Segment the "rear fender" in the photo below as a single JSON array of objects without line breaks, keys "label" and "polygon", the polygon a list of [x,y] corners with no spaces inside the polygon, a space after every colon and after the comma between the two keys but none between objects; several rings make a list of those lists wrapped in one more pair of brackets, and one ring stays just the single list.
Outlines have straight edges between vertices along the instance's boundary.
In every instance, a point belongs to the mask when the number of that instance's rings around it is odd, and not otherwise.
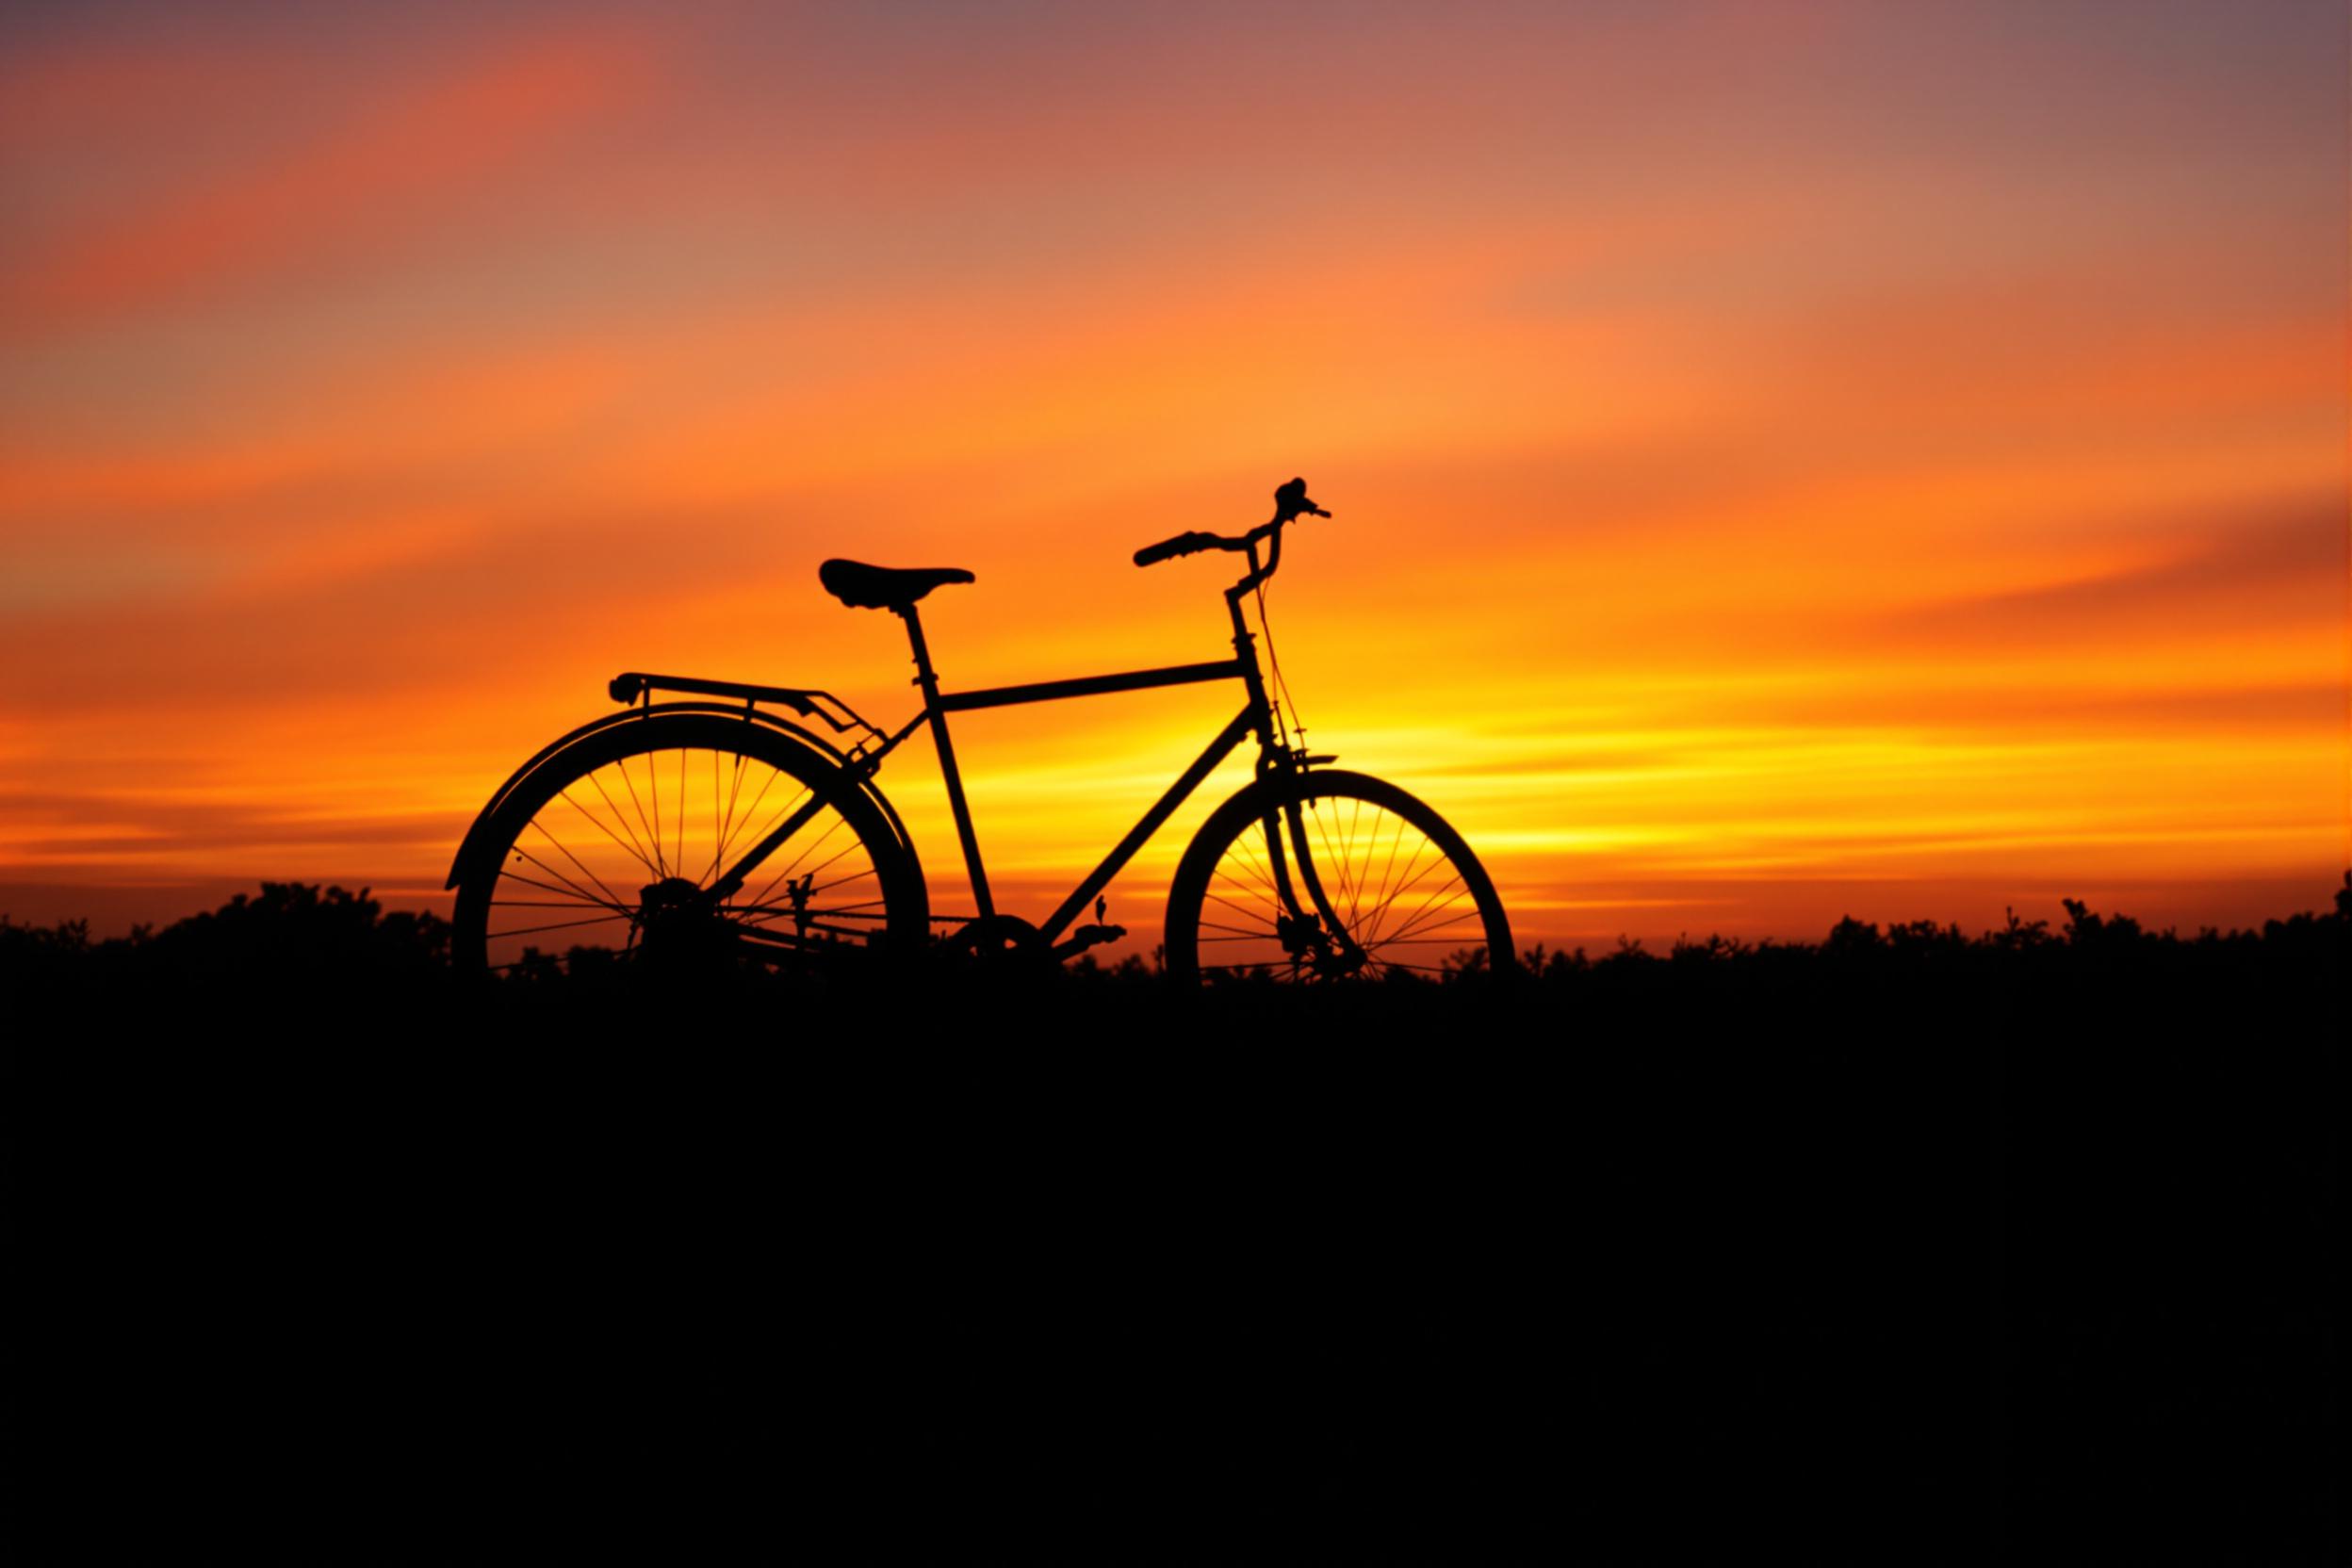
[{"label": "rear fender", "polygon": [[914,847],[898,814],[872,779],[837,746],[808,728],[767,712],[729,704],[696,702],[673,702],[630,708],[584,724],[538,751],[501,784],[469,826],[453,858],[445,888],[454,890],[494,816],[523,782],[581,742],[621,725],[657,723],[665,715],[720,715],[757,725],[790,737],[836,764],[857,780],[859,789],[878,808],[904,849],[912,857]]}]

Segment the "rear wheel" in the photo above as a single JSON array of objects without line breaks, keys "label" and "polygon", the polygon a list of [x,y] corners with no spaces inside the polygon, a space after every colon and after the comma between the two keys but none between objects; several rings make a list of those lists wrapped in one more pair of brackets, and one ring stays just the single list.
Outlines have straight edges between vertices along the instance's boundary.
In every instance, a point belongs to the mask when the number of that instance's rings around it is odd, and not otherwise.
[{"label": "rear wheel", "polygon": [[1425,803],[1384,780],[1346,772],[1320,772],[1256,782],[1215,812],[1188,847],[1170,888],[1165,939],[1165,967],[1180,982],[1258,976],[1295,983],[1331,983],[1411,976],[1431,977],[1462,965],[1511,968],[1513,951],[1505,911],[1484,869],[1458,833]]},{"label": "rear wheel", "polygon": [[[921,947],[928,928],[924,890],[912,858],[872,798],[828,757],[775,730],[718,714],[672,714],[622,724],[568,747],[526,777],[498,808],[462,872],[454,916],[453,956],[461,969],[504,971],[537,964],[606,962],[812,967]],[[722,886],[749,852],[782,828],[785,838],[732,889]]]}]

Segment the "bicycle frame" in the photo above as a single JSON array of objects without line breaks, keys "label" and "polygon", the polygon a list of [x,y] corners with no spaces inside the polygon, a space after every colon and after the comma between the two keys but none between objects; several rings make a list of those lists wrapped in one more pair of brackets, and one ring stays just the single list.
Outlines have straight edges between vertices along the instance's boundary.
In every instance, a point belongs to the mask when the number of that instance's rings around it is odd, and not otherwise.
[{"label": "bicycle frame", "polygon": [[[1246,705],[1037,929],[1047,943],[1054,941],[1216,768],[1253,731],[1259,739],[1261,775],[1289,769],[1304,760],[1278,746],[1273,712],[1241,601],[1280,565],[1280,527],[1270,525],[1245,537],[1251,570],[1225,593],[1235,656],[1220,661],[956,693],[941,693],[916,607],[911,603],[896,610],[906,623],[923,708],[873,748],[858,747],[848,754],[844,763],[858,778],[871,777],[889,756],[923,726],[931,730],[978,915],[984,921],[996,912],[947,722],[950,713],[1236,678],[1245,684]],[[733,895],[762,862],[820,811],[824,803],[814,797],[750,848],[705,890],[704,897],[718,903]],[[766,696],[802,708],[813,697],[845,708],[827,694],[635,675],[614,682],[616,695],[628,681],[632,691],[648,694],[654,688],[711,693],[754,701]],[[1315,905],[1328,907],[1312,867],[1302,867]],[[1261,563],[1257,546],[1260,537],[1271,537],[1267,557]],[[1276,844],[1278,874],[1290,893]]]}]

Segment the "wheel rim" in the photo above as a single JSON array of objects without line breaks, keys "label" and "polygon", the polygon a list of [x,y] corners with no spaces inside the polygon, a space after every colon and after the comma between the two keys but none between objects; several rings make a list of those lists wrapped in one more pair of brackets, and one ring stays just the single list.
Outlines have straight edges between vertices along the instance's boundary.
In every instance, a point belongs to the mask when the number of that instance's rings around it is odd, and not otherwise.
[{"label": "wheel rim", "polygon": [[[635,749],[574,771],[498,835],[496,874],[482,890],[478,925],[483,962],[500,972],[583,948],[639,962],[668,953],[774,960],[871,944],[887,929],[889,906],[882,870],[856,822],[798,775],[748,752],[681,743]],[[727,897],[711,897],[713,886],[754,844],[801,816],[791,836]]]},{"label": "wheel rim", "polygon": [[[1492,946],[1479,874],[1462,846],[1389,806],[1361,796],[1331,794],[1300,799],[1294,824],[1278,812],[1273,844],[1266,819],[1250,820],[1228,841],[1208,873],[1198,920],[1198,968],[1210,980],[1257,975],[1301,983],[1330,983],[1400,975],[1439,976],[1460,953]],[[1295,900],[1281,896],[1287,880]]]}]

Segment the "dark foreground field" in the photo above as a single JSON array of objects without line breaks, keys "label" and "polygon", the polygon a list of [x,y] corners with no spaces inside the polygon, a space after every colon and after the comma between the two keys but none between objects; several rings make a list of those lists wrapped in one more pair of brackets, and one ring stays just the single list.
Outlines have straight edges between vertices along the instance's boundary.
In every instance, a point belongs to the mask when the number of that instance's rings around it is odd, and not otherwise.
[{"label": "dark foreground field", "polygon": [[9,1008],[17,1259],[16,1531],[61,1526],[28,1560],[121,1560],[134,1548],[264,1560],[495,1560],[581,1550],[827,1560],[2340,1562],[2339,1156],[2351,905],[2228,939],[2167,939],[2094,916],[1988,937],[1844,927],[1823,945],[1556,963],[1518,988],[1464,981],[1346,995],[1170,997],[1147,976],[1077,974],[1057,985],[657,990],[587,977],[472,989],[439,969],[433,927],[287,890],[135,945],[0,928]]}]

